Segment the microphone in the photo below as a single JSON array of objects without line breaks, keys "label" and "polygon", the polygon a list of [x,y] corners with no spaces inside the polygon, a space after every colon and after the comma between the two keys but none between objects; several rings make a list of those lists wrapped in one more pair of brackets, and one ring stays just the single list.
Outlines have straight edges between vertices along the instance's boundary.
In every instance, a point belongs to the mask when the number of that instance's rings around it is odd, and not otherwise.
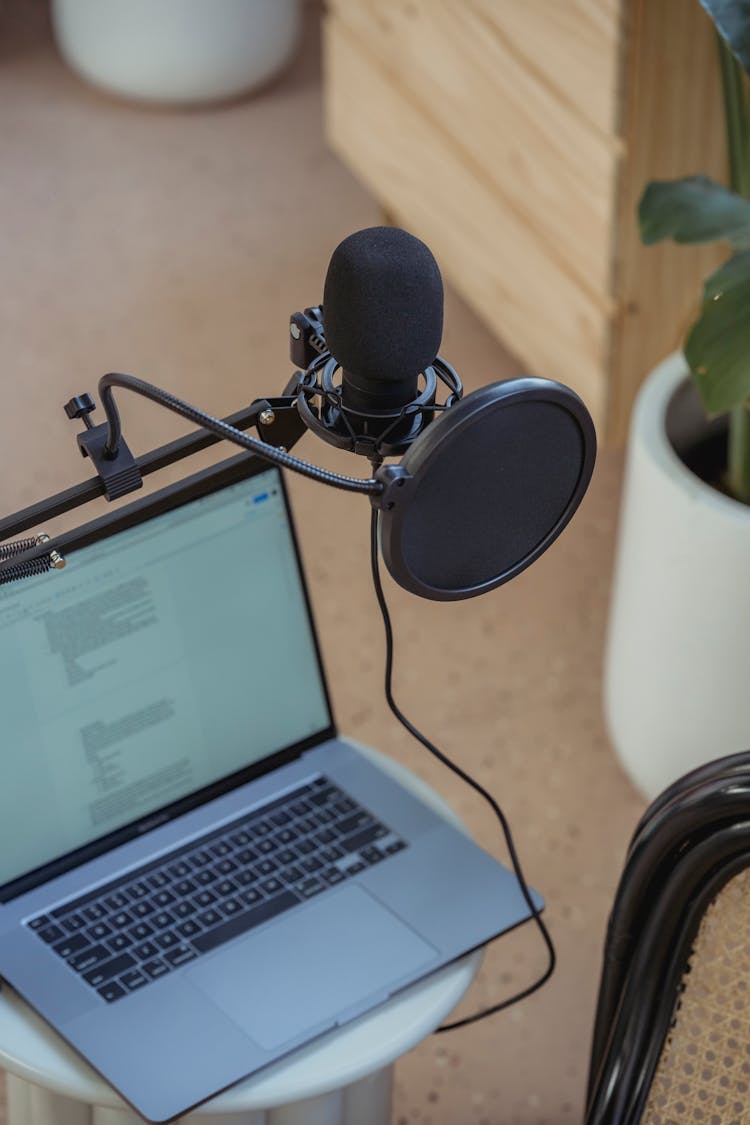
[{"label": "microphone", "polygon": [[291,316],[292,360],[304,369],[299,382],[298,412],[305,426],[331,445],[369,457],[375,467],[386,457],[402,454],[443,407],[437,403],[438,382],[447,388],[446,408],[462,396],[461,382],[455,371],[438,355],[443,323],[443,285],[438,265],[426,244],[402,229],[380,226],[361,230],[344,239],[333,252],[325,280],[323,305]]},{"label": "microphone", "polygon": [[439,350],[443,324],[443,285],[438,265],[427,246],[405,230],[379,226],[356,232],[340,243],[331,258],[324,285],[323,318],[326,345],[342,371],[342,408],[362,414],[396,411],[416,399],[418,376],[433,364]]}]

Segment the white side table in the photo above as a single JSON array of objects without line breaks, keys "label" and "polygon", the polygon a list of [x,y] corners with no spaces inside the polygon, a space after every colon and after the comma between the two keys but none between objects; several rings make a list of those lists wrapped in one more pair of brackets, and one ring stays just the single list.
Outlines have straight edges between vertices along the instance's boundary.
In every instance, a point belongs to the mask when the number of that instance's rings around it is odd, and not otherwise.
[{"label": "white side table", "polygon": [[[434,1030],[461,999],[478,969],[483,952],[478,951],[415,985],[374,1012],[325,1037],[211,1100],[180,1121],[192,1125],[390,1125],[393,1062]],[[0,1066],[7,1071],[8,1125],[134,1125],[143,1120],[126,1105],[113,1089],[5,984],[0,991]],[[455,813],[431,788],[403,767],[375,751],[357,745],[445,817],[463,828]]]}]

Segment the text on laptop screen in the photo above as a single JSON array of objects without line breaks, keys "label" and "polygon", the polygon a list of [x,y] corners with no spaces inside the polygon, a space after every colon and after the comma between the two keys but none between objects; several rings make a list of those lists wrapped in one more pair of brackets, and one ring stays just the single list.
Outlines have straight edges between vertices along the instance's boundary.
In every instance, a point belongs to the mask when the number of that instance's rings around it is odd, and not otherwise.
[{"label": "text on laptop screen", "polygon": [[66,570],[0,587],[0,693],[2,724],[0,751],[0,886],[327,728],[331,722],[282,490],[275,469],[228,486],[70,554]]}]

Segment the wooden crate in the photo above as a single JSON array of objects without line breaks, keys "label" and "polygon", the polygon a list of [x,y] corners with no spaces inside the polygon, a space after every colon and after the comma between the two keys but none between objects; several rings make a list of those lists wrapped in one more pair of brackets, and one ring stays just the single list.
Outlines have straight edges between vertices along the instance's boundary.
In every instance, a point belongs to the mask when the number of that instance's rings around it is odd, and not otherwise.
[{"label": "wooden crate", "polygon": [[325,25],[325,111],[329,143],[375,194],[387,215],[429,243],[446,277],[529,370],[569,383],[586,399],[601,437],[621,440],[637,385],[653,365],[680,342],[699,301],[702,281],[723,257],[719,247],[641,247],[635,217],[636,202],[647,180],[701,172],[724,180],[726,159],[723,117],[713,28],[696,0],[330,0]]}]

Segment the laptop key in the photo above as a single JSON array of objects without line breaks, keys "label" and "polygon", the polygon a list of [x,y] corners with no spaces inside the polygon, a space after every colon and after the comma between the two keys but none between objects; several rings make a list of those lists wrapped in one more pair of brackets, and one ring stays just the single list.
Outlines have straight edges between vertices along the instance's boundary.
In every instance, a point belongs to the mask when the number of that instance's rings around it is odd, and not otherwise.
[{"label": "laptop key", "polygon": [[138,941],[144,940],[152,935],[154,931],[152,926],[145,922],[140,922],[130,929],[131,936]]},{"label": "laptop key", "polygon": [[254,905],[262,901],[264,897],[260,890],[256,888],[252,888],[252,889],[242,892],[239,897],[246,905]]},{"label": "laptop key", "polygon": [[65,930],[55,924],[51,924],[46,927],[37,931],[39,937],[48,944],[52,944],[66,938]]},{"label": "laptop key", "polygon": [[247,846],[250,842],[251,838],[249,834],[245,829],[230,836],[229,840],[235,847],[240,848]]},{"label": "laptop key", "polygon": [[300,867],[292,866],[281,872],[280,877],[284,882],[289,884],[298,882],[304,878],[304,872]]},{"label": "laptop key", "polygon": [[149,900],[140,900],[131,905],[131,913],[138,918],[144,918],[153,913],[155,908]]},{"label": "laptop key", "polygon": [[279,852],[275,858],[277,859],[280,864],[287,866],[290,864],[294,864],[297,859],[296,852],[290,847]]},{"label": "laptop key", "polygon": [[305,858],[301,861],[301,865],[305,872],[310,873],[314,873],[322,869],[325,864],[315,856],[311,856],[307,858]]},{"label": "laptop key", "polygon": [[216,857],[225,857],[232,851],[228,843],[224,841],[220,841],[216,844],[211,846],[209,850]]},{"label": "laptop key", "polygon": [[273,898],[265,901],[244,913],[228,919],[221,925],[203,934],[196,936],[191,943],[199,953],[208,952],[229,940],[240,935],[280,914],[295,905],[299,900],[295,894],[287,890]]},{"label": "laptop key", "polygon": [[125,989],[115,981],[111,981],[97,989],[100,996],[107,1002],[112,1002],[126,995]]},{"label": "laptop key", "polygon": [[339,846],[335,845],[324,849],[320,852],[320,856],[327,862],[332,863],[344,857],[345,853]]},{"label": "laptop key", "polygon": [[308,855],[316,850],[316,845],[312,840],[306,839],[297,843],[296,850],[300,855]]},{"label": "laptop key", "polygon": [[233,880],[240,886],[248,886],[257,881],[258,877],[252,869],[245,869],[237,872]]},{"label": "laptop key", "polygon": [[200,907],[208,907],[217,901],[217,896],[211,891],[204,890],[195,895],[195,903]]},{"label": "laptop key", "polygon": [[276,841],[270,837],[265,837],[258,842],[257,849],[260,854],[266,856],[275,852],[278,846]]},{"label": "laptop key", "polygon": [[147,882],[152,889],[158,890],[162,889],[170,884],[170,879],[167,873],[163,871],[158,871],[147,877]]},{"label": "laptop key", "polygon": [[35,931],[39,930],[51,924],[52,920],[46,915],[41,915],[29,921],[28,924],[29,928]]},{"label": "laptop key", "polygon": [[116,953],[128,948],[132,945],[132,939],[127,935],[123,933],[115,933],[108,939],[106,943],[112,952]]},{"label": "laptop key", "polygon": [[179,938],[173,931],[166,930],[155,937],[155,941],[163,951],[179,944]]},{"label": "laptop key", "polygon": [[120,892],[116,892],[104,899],[106,907],[111,911],[117,911],[125,909],[129,904],[128,898]]},{"label": "laptop key", "polygon": [[68,959],[68,963],[73,970],[79,973],[82,973],[100,963],[109,960],[112,956],[110,951],[103,943],[98,945],[90,946],[74,955]]},{"label": "laptop key", "polygon": [[116,929],[127,929],[132,923],[135,917],[130,912],[121,910],[108,916],[108,923]]},{"label": "laptop key", "polygon": [[153,896],[151,901],[158,907],[165,908],[176,901],[175,895],[168,891],[163,890]]},{"label": "laptop key", "polygon": [[65,960],[88,946],[88,942],[83,934],[78,933],[67,937],[63,936],[63,940],[53,946],[53,951]]},{"label": "laptop key", "polygon": [[188,945],[182,944],[168,951],[164,956],[165,960],[169,962],[173,967],[177,967],[195,958],[197,953]]},{"label": "laptop key", "polygon": [[255,850],[251,848],[245,848],[235,853],[234,859],[242,865],[248,865],[259,858],[259,853]]},{"label": "laptop key", "polygon": [[352,815],[338,821],[335,826],[335,830],[339,837],[346,837],[357,831],[367,828],[376,823],[375,819],[366,810],[360,810]]},{"label": "laptop key", "polygon": [[347,837],[340,839],[339,844],[346,852],[358,852],[376,840],[388,834],[386,830],[376,822],[368,827]]},{"label": "laptop key", "polygon": [[220,904],[219,909],[222,914],[227,917],[232,916],[242,911],[243,908],[241,902],[235,898],[229,898]]},{"label": "laptop key", "polygon": [[360,853],[361,857],[370,865],[376,864],[385,858],[384,853],[380,851],[377,847],[372,846],[363,849]]},{"label": "laptop key", "polygon": [[127,887],[125,892],[131,900],[135,901],[149,896],[150,892],[150,889],[146,883],[142,881],[141,882],[137,882]]},{"label": "laptop key", "polygon": [[172,914],[167,911],[162,911],[153,915],[150,920],[151,924],[158,929],[163,929],[171,925],[175,920]]},{"label": "laptop key", "polygon": [[217,879],[217,876],[211,868],[203,868],[194,875],[197,884],[204,886],[209,885]]},{"label": "laptop key", "polygon": [[330,885],[334,885],[345,880],[345,875],[335,867],[322,871],[322,878]]},{"label": "laptop key", "polygon": [[100,941],[113,933],[112,928],[105,923],[99,922],[89,928],[88,933],[89,940],[95,942]]},{"label": "laptop key", "polygon": [[200,926],[194,920],[190,919],[185,922],[177,926],[177,932],[184,938],[191,938],[196,934],[202,932]]},{"label": "laptop key", "polygon": [[277,838],[280,842],[286,845],[294,843],[298,838],[298,834],[291,828],[287,828],[278,833]]},{"label": "laptop key", "polygon": [[159,958],[143,963],[141,969],[153,980],[163,976],[169,973],[170,967],[167,963]]},{"label": "laptop key", "polygon": [[406,843],[400,839],[389,844],[385,848],[386,854],[391,855],[396,853],[406,848]]},{"label": "laptop key", "polygon": [[219,896],[224,897],[233,894],[238,888],[232,879],[224,879],[217,883],[214,889]]},{"label": "laptop key", "polygon": [[186,918],[195,913],[197,908],[193,903],[187,900],[182,900],[175,904],[172,909],[172,913],[177,917],[182,918]]},{"label": "laptop key", "polygon": [[280,879],[272,877],[263,881],[259,884],[266,895],[274,895],[283,890],[284,886]]},{"label": "laptop key", "polygon": [[308,898],[312,897],[316,894],[325,889],[326,884],[316,877],[310,877],[295,888],[304,898]]},{"label": "laptop key", "polygon": [[213,927],[219,924],[223,921],[222,915],[216,910],[212,908],[198,915],[198,920],[205,928]]},{"label": "laptop key", "polygon": [[270,818],[273,824],[277,827],[283,827],[288,824],[291,823],[292,819],[290,815],[282,810],[270,816]]},{"label": "laptop key", "polygon": [[80,914],[75,912],[62,919],[62,925],[64,929],[71,933],[83,928],[86,926],[86,919]]},{"label": "laptop key", "polygon": [[278,868],[278,864],[269,858],[256,864],[253,870],[260,876],[268,876],[274,873]]},{"label": "laptop key", "polygon": [[[211,863],[214,858],[206,851],[200,850],[187,857],[191,868],[195,869],[199,869]],[[180,874],[175,877],[182,877]],[[190,873],[189,871],[185,877]]]},{"label": "laptop key", "polygon": [[251,827],[252,834],[256,837],[260,837],[268,835],[273,831],[273,825],[268,821],[263,820],[252,824]]},{"label": "laptop key", "polygon": [[107,915],[105,910],[99,903],[95,903],[84,909],[83,913],[87,920],[91,922],[97,922],[102,920]]},{"label": "laptop key", "polygon": [[[175,879],[185,878],[191,875],[191,866],[184,860],[180,860],[167,869],[168,873]],[[193,861],[199,853],[196,853],[190,857]],[[211,857],[207,857],[205,862],[209,862]]]},{"label": "laptop key", "polygon": [[224,859],[215,865],[214,870],[221,875],[228,875],[238,869],[238,864],[232,860],[228,859]]},{"label": "laptop key", "polygon": [[174,890],[177,895],[183,898],[197,890],[197,884],[189,879],[182,879],[174,884]]},{"label": "laptop key", "polygon": [[148,940],[132,948],[132,953],[140,961],[145,961],[150,960],[159,954],[159,947],[152,941]]},{"label": "laptop key", "polygon": [[143,973],[138,970],[134,970],[124,973],[120,979],[128,991],[132,992],[148,983],[148,979]]},{"label": "laptop key", "polygon": [[98,965],[83,975],[86,982],[96,988],[131,968],[136,967],[136,960],[128,953],[124,953]]}]

